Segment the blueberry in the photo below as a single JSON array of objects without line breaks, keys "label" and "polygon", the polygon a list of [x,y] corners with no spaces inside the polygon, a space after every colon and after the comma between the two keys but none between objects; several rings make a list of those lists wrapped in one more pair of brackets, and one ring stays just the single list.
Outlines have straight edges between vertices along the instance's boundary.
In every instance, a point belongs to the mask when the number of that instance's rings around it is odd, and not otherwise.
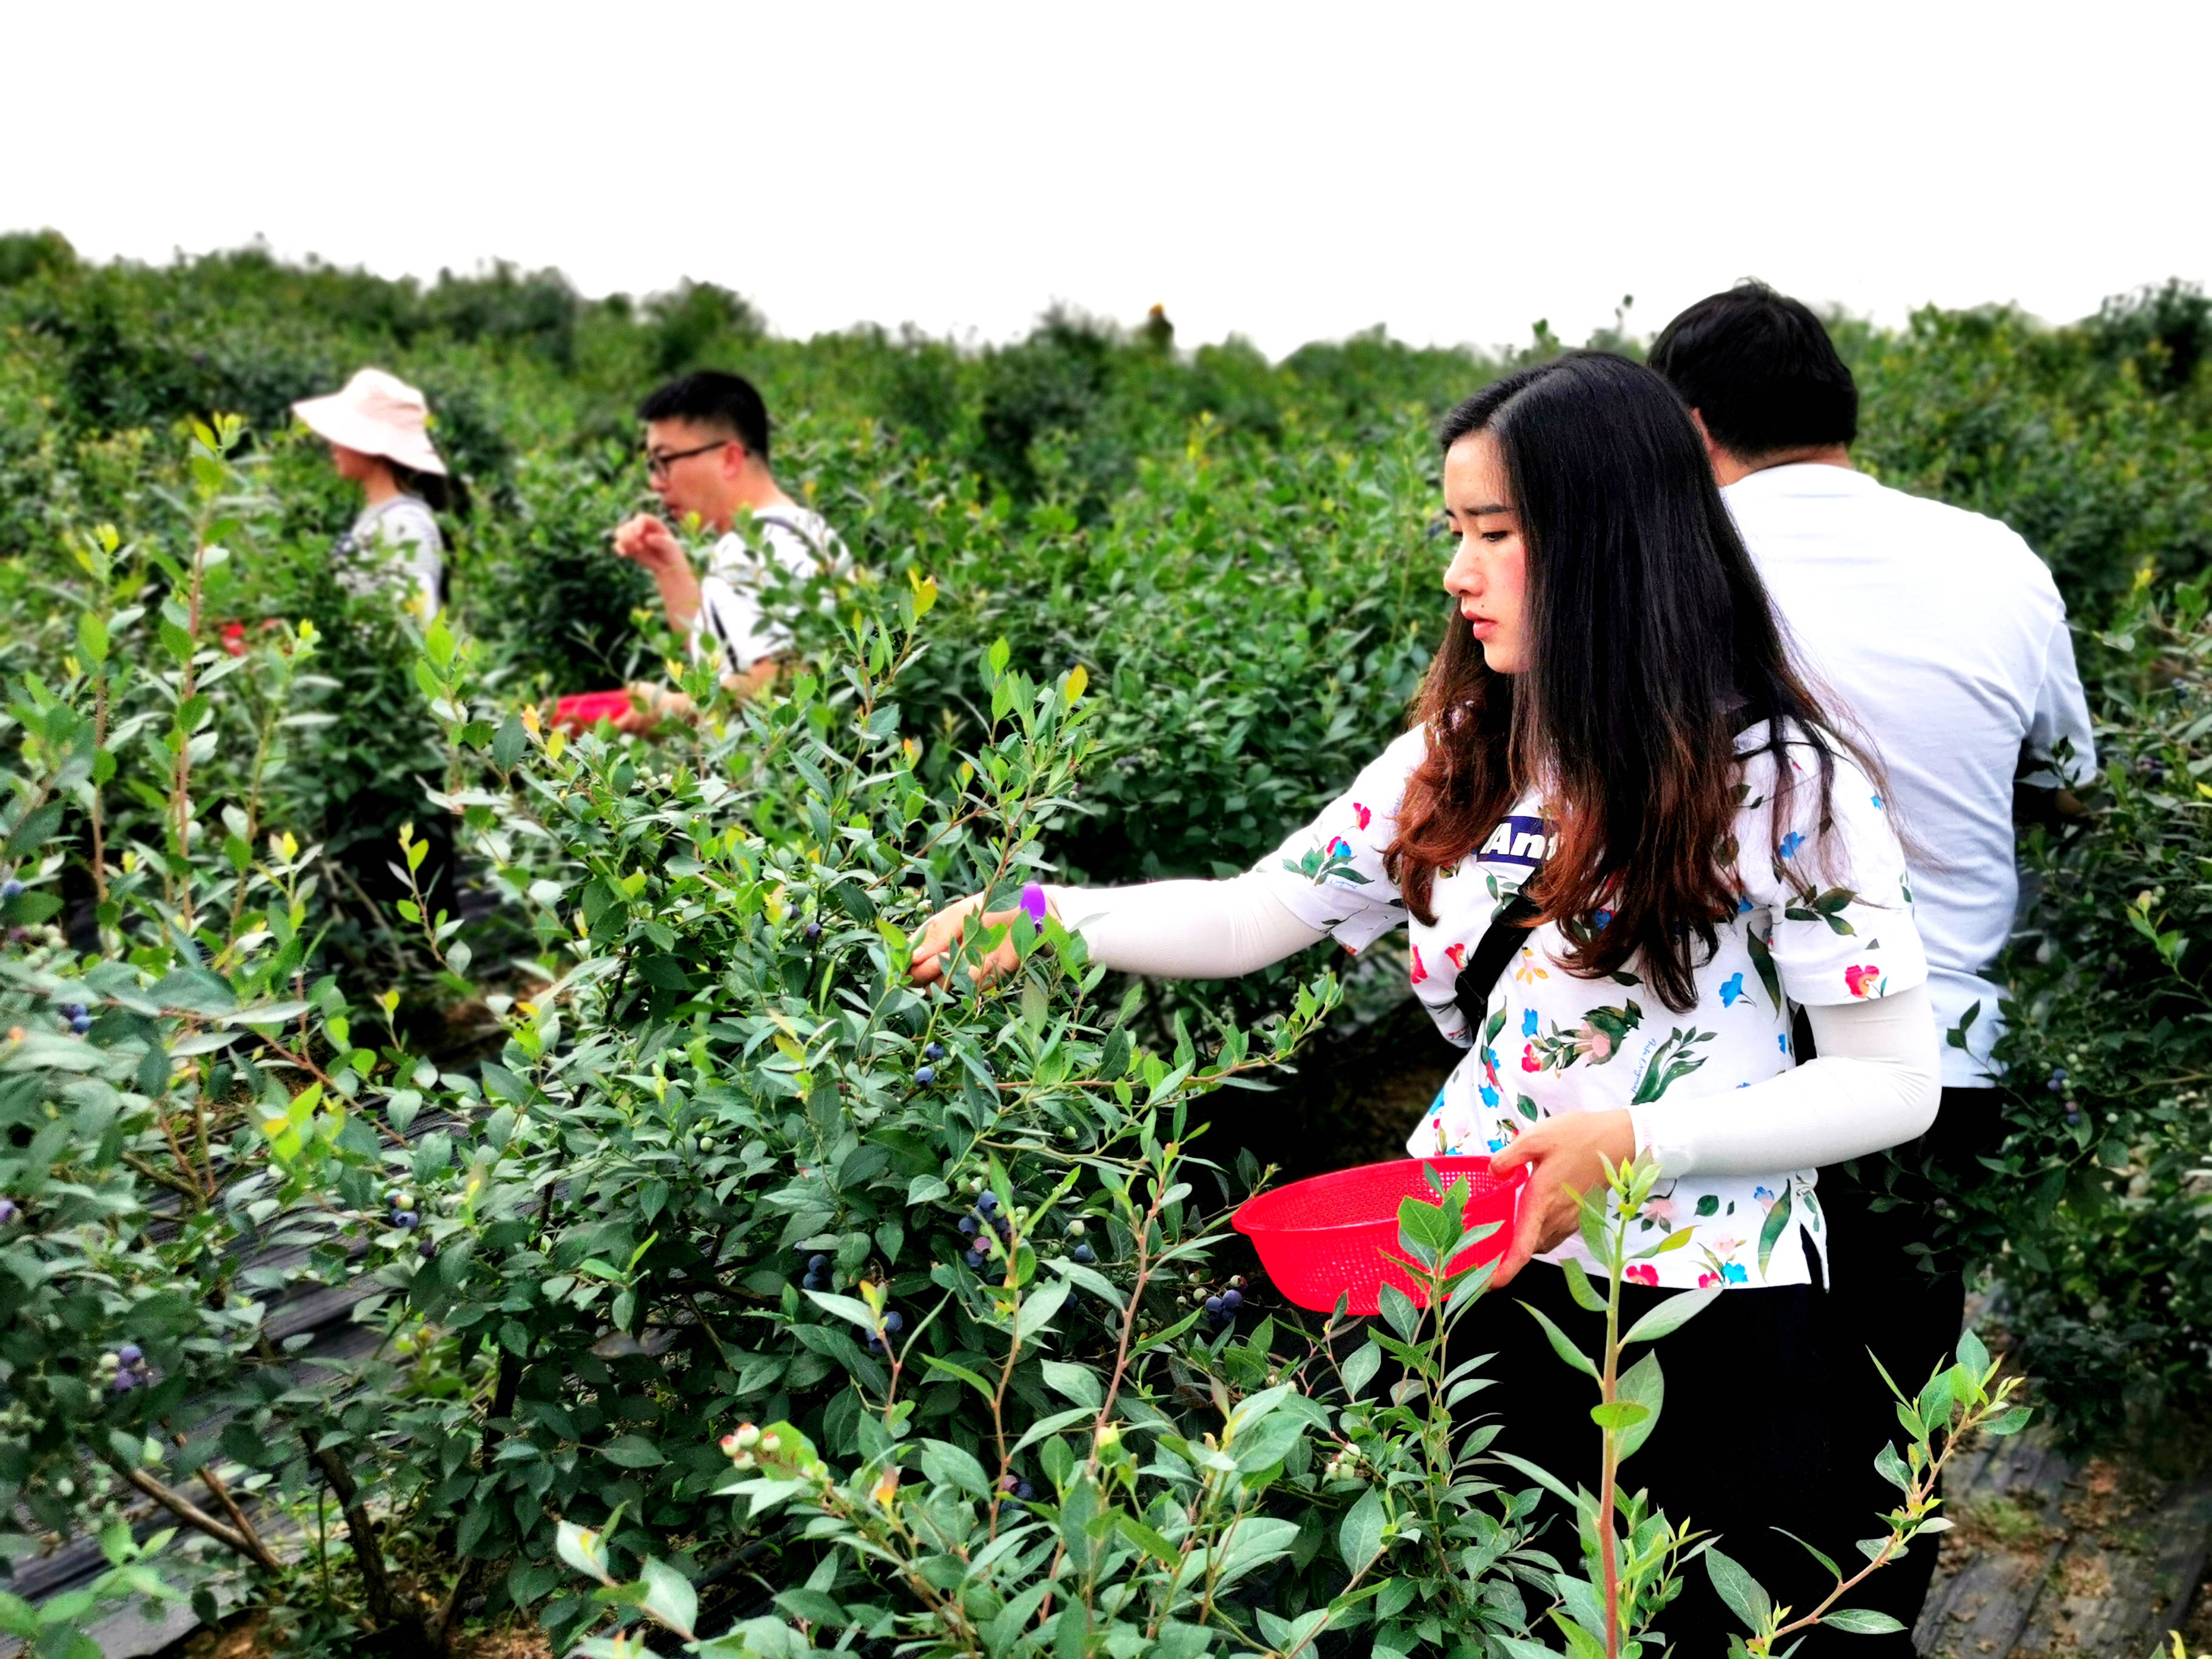
[{"label": "blueberry", "polygon": [[119,1371],[109,1386],[115,1394],[128,1393],[138,1385],[138,1378],[133,1371]]},{"label": "blueberry", "polygon": [[84,1017],[87,1011],[82,1004],[76,1003],[62,1004],[60,1011],[64,1018],[73,1021]]},{"label": "blueberry", "polygon": [[18,1207],[12,1200],[0,1197],[0,1225],[9,1224],[18,1218],[20,1212]]},{"label": "blueberry", "polygon": [[987,1217],[998,1209],[1000,1201],[994,1191],[985,1189],[976,1200],[976,1208]]},{"label": "blueberry", "polygon": [[945,1051],[941,1044],[933,1041],[927,1043],[924,1050],[925,1059],[933,1061],[943,1058]]},{"label": "blueberry", "polygon": [[76,1034],[81,1036],[88,1033],[93,1023],[88,1015],[81,1012],[70,1021],[71,1030]]},{"label": "blueberry", "polygon": [[887,1353],[888,1350],[881,1336],[872,1334],[868,1340],[868,1347],[872,1352]]},{"label": "blueberry", "polygon": [[2077,1110],[2069,1110],[2065,1115],[2065,1121],[2069,1127],[2078,1125],[2081,1121],[2081,1113]]},{"label": "blueberry", "polygon": [[391,1217],[392,1225],[402,1230],[412,1230],[419,1224],[419,1215],[414,1211],[398,1211]]},{"label": "blueberry", "polygon": [[820,939],[823,930],[818,921],[809,921],[803,928],[803,937],[810,943],[817,941]]},{"label": "blueberry", "polygon": [[1014,1490],[1014,1495],[1017,1499],[1023,1501],[1031,1501],[1035,1495],[1031,1484],[1024,1480],[1018,1482]]},{"label": "blueberry", "polygon": [[1096,1261],[1095,1252],[1088,1243],[1079,1243],[1071,1253],[1073,1259],[1080,1264],[1090,1265]]},{"label": "blueberry", "polygon": [[1224,1291],[1219,1298],[1222,1309],[1232,1314],[1241,1308],[1243,1299],[1240,1291],[1232,1288]]},{"label": "blueberry", "polygon": [[125,1343],[116,1352],[116,1358],[119,1364],[125,1367],[136,1367],[142,1360],[143,1356],[141,1348],[134,1343]]},{"label": "blueberry", "polygon": [[805,1276],[802,1281],[802,1288],[811,1291],[820,1291],[828,1289],[828,1281],[820,1275],[810,1273]]},{"label": "blueberry", "polygon": [[809,1273],[817,1274],[825,1272],[830,1266],[830,1260],[826,1255],[818,1253],[810,1256],[806,1265]]},{"label": "blueberry", "polygon": [[925,1065],[917,1069],[915,1074],[915,1080],[918,1085],[927,1088],[933,1085],[937,1079],[937,1075],[933,1067]]},{"label": "blueberry", "polygon": [[958,1224],[959,1231],[963,1236],[973,1237],[978,1231],[978,1221],[974,1216],[966,1216],[962,1218]]},{"label": "blueberry", "polygon": [[1218,1316],[1223,1311],[1224,1304],[1223,1298],[1218,1296],[1212,1296],[1206,1298],[1203,1305],[1205,1312],[1210,1316]]},{"label": "blueberry", "polygon": [[966,1259],[969,1266],[973,1269],[980,1269],[988,1261],[988,1252],[979,1246],[969,1252]]},{"label": "blueberry", "polygon": [[20,896],[25,890],[24,884],[18,879],[12,877],[0,882],[0,900],[11,899]]},{"label": "blueberry", "polygon": [[896,1310],[889,1310],[883,1315],[882,1322],[884,1330],[895,1335],[902,1329],[902,1316]]}]

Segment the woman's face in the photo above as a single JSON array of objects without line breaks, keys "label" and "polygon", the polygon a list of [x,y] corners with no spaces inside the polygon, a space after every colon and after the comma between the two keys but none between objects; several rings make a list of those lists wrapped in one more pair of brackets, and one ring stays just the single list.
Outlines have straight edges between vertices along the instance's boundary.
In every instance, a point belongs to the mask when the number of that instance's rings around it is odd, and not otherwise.
[{"label": "woman's face", "polygon": [[368,476],[372,458],[363,453],[332,442],[329,445],[334,468],[341,478],[357,483],[365,481]]},{"label": "woman's face", "polygon": [[1526,558],[1520,517],[1512,500],[1506,471],[1495,439],[1486,431],[1461,437],[1446,453],[1443,470],[1443,511],[1460,542],[1443,580],[1483,651],[1488,668],[1510,675],[1528,666],[1525,591]]}]

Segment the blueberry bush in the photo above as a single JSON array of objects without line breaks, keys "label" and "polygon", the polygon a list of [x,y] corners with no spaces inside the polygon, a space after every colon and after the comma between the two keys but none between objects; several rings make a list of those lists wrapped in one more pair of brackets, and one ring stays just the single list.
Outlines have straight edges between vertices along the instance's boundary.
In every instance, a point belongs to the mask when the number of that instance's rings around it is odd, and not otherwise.
[{"label": "blueberry bush", "polygon": [[[73,1656],[93,1610],[146,1595],[265,1608],[301,1651],[438,1652],[471,1620],[523,1619],[617,1652],[684,1638],[734,1651],[1352,1650],[1516,1655],[1641,1618],[1597,1542],[1534,1532],[1541,1474],[1487,1464],[1438,1403],[1464,1376],[1403,1393],[1429,1339],[1386,1321],[1369,1350],[1278,1304],[1222,1218],[1276,1164],[1303,1171],[1389,1154],[1397,1126],[1360,1121],[1334,1083],[1401,1037],[1403,984],[1387,953],[1301,959],[1232,988],[1120,984],[1048,923],[1009,981],[920,994],[899,972],[908,933],[944,898],[1050,872],[1106,882],[1246,868],[1395,731],[1443,622],[1431,421],[1522,352],[1419,351],[1370,336],[1268,362],[1238,345],[1181,350],[1164,315],[1128,331],[1070,315],[982,351],[873,331],[787,342],[724,290],[587,302],[555,276],[504,270],[421,287],[243,253],[151,269],[84,264],[57,237],[0,237],[0,1561],[98,1540],[106,1576],[36,1610],[0,1591],[0,1630]],[[2203,1402],[2207,1340],[2205,875],[2208,469],[2203,296],[2170,285],[2059,329],[1999,309],[1835,326],[1866,387],[1864,462],[1887,479],[2007,518],[2050,556],[2077,615],[2105,766],[2084,818],[2028,831],[2005,1139],[1983,1170],[1947,1172],[1947,1242],[2002,1279],[2011,1334],[2061,1421],[2099,1431]],[[765,700],[733,707],[685,663],[605,532],[648,501],[626,410],[657,375],[707,362],[754,374],[778,413],[777,474],[841,529],[857,568],[781,602],[796,619],[801,666]],[[459,475],[446,615],[428,629],[333,580],[327,550],[351,507],[283,409],[374,360],[428,387]],[[707,712],[651,742],[553,728],[548,699],[641,676],[684,681]],[[1923,1426],[1990,1406],[1996,1383],[1972,1351]],[[1662,1494],[1620,1512],[1623,1558],[1650,1565]],[[1456,1224],[1440,1208],[1401,1243],[1433,1257]]]}]

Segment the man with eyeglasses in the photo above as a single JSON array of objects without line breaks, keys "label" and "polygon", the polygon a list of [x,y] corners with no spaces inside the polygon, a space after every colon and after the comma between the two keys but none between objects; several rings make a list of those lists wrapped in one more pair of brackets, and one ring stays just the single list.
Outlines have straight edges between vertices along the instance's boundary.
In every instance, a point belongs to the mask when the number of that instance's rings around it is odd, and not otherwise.
[{"label": "man with eyeglasses", "polygon": [[[846,562],[842,544],[821,515],[797,503],[778,485],[770,470],[769,418],[763,399],[750,382],[733,374],[703,370],[671,381],[646,398],[637,413],[646,425],[646,458],[650,482],[667,512],[679,520],[692,514],[720,533],[701,580],[681,542],[661,516],[641,513],[615,531],[615,552],[641,565],[653,576],[672,625],[693,635],[696,649],[720,653],[725,686],[740,696],[754,696],[772,680],[792,642],[788,629],[765,615],[760,592],[770,562],[802,579]],[[690,700],[664,686],[632,687],[640,703],[616,724],[623,730],[640,730],[690,712]]]}]

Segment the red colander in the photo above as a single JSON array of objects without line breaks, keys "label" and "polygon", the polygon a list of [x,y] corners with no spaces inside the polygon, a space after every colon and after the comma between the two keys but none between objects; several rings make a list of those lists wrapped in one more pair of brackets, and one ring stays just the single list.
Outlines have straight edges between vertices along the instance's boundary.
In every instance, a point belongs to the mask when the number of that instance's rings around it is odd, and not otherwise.
[{"label": "red colander", "polygon": [[603,720],[616,720],[632,707],[629,692],[624,689],[569,695],[558,699],[553,720],[556,726],[583,730]]},{"label": "red colander", "polygon": [[1427,1170],[1470,1188],[1465,1215],[1469,1228],[1496,1222],[1497,1231],[1462,1252],[1451,1264],[1455,1271],[1499,1260],[1511,1240],[1517,1197],[1528,1181],[1525,1165],[1500,1178],[1491,1175],[1488,1157],[1440,1157],[1374,1164],[1330,1173],[1262,1194],[1242,1205],[1232,1218],[1235,1228],[1250,1237],[1275,1288],[1293,1304],[1316,1311],[1333,1312],[1340,1297],[1347,1297],[1352,1315],[1376,1314],[1381,1285],[1389,1282],[1421,1305],[1425,1299],[1403,1269],[1384,1257],[1400,1255],[1398,1206],[1407,1196],[1437,1202]]}]

